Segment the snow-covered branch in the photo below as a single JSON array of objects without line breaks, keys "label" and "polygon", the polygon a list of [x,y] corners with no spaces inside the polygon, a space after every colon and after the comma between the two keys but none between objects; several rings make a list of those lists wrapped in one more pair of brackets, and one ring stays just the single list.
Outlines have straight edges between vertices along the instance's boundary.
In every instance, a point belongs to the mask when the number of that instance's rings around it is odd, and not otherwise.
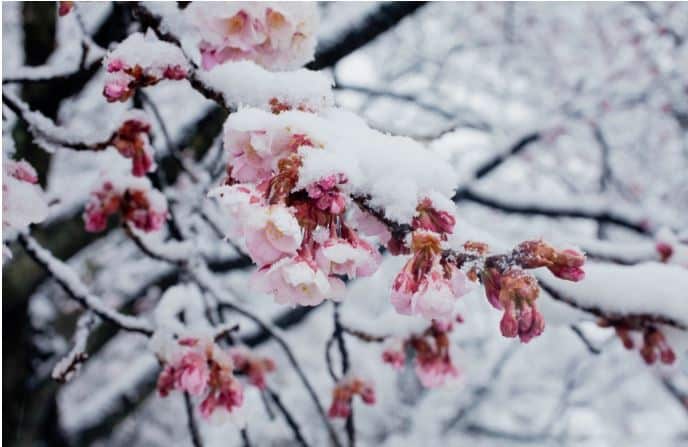
[{"label": "snow-covered branch", "polygon": [[152,335],[153,330],[149,323],[142,319],[120,313],[104,304],[101,299],[91,294],[75,272],[65,263],[56,258],[48,251],[42,247],[30,235],[21,235],[19,239],[22,245],[30,256],[46,270],[65,290],[70,297],[78,302],[86,309],[90,310],[104,320],[116,325],[120,329],[143,334],[148,336]]}]

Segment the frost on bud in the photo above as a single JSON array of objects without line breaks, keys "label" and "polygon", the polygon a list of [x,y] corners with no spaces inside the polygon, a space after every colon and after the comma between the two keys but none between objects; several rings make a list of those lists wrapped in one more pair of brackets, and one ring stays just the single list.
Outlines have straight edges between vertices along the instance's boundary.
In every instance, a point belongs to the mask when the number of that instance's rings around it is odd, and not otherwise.
[{"label": "frost on bud", "polygon": [[417,215],[413,218],[412,225],[413,229],[421,229],[443,234],[452,234],[455,223],[455,219],[451,214],[446,211],[440,211],[433,207],[433,202],[428,198],[424,198],[418,205],[416,209]]},{"label": "frost on bud", "polygon": [[133,33],[129,36],[104,58],[103,63],[107,71],[103,93],[108,102],[125,101],[131,97],[137,88],[154,85],[164,79],[179,80],[186,78],[190,69],[190,65],[179,48],[171,43],[160,41],[152,34]]},{"label": "frost on bud", "polygon": [[99,189],[93,191],[83,216],[86,230],[90,232],[97,232],[102,231],[106,228],[108,219],[111,215],[119,213],[124,220],[130,223],[135,227],[146,232],[156,231],[161,228],[168,215],[166,200],[162,194],[153,188],[147,178],[122,177],[105,180]]},{"label": "frost on bud", "polygon": [[11,229],[22,230],[31,224],[43,221],[47,216],[48,208],[44,193],[38,184],[38,177],[34,168],[24,160],[16,161],[3,158],[3,193],[2,206],[3,230]]},{"label": "frost on bud", "polygon": [[329,418],[348,418],[351,413],[352,403],[353,397],[358,395],[365,404],[372,405],[376,403],[376,395],[372,383],[354,376],[347,376],[340,380],[336,385],[333,391],[332,403],[328,411]]},{"label": "frost on bud", "polygon": [[300,3],[276,3],[272,4],[241,2],[211,4],[192,4],[186,9],[186,13],[197,27],[202,37],[200,47],[203,68],[208,70],[227,61],[251,60],[268,69],[279,70],[295,69],[312,59],[315,47],[315,36],[317,24],[317,8],[314,4]]}]

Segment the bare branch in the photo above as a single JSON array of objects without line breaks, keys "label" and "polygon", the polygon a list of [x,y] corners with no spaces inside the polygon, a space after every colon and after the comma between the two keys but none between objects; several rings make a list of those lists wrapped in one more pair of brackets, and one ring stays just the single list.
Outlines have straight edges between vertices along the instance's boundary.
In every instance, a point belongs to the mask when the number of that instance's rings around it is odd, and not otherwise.
[{"label": "bare branch", "polygon": [[379,8],[364,18],[335,41],[324,43],[316,54],[315,60],[306,66],[311,69],[316,70],[335,65],[339,60],[371,42],[379,36],[397,25],[401,20],[410,15],[425,4],[425,2],[391,2],[382,4]]}]

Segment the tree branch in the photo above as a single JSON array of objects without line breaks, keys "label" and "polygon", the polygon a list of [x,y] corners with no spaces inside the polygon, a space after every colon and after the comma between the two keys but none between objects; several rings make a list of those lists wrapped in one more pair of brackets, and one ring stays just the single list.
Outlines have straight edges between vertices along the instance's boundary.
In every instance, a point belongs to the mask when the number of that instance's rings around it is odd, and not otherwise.
[{"label": "tree branch", "polygon": [[379,36],[397,25],[401,20],[410,15],[425,4],[425,2],[391,2],[381,4],[378,9],[368,15],[333,42],[326,43],[319,48],[314,61],[307,65],[308,69],[317,70],[336,65],[338,61],[374,40]]},{"label": "tree branch", "polygon": [[70,297],[81,304],[85,309],[89,309],[104,320],[112,323],[121,329],[149,336],[153,335],[153,328],[146,322],[139,318],[122,314],[104,304],[101,299],[90,294],[87,288],[81,281],[71,267],[58,259],[42,247],[30,235],[24,234],[19,237],[20,243],[28,254],[39,264],[60,284]]}]

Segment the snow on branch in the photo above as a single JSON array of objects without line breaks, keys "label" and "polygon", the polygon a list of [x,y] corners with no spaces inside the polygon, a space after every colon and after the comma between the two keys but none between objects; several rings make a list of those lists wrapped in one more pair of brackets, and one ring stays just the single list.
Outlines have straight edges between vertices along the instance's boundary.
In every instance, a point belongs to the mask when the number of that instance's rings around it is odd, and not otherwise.
[{"label": "snow on branch", "polygon": [[527,197],[501,192],[497,195],[488,193],[481,188],[468,188],[462,194],[463,199],[505,212],[526,215],[539,215],[556,218],[561,217],[593,219],[599,222],[617,225],[643,235],[652,234],[653,225],[641,210],[637,210],[627,206],[621,208],[612,206],[608,201],[597,196],[583,197],[577,197],[573,200],[567,199],[559,199],[544,195]]},{"label": "snow on branch", "polygon": [[685,268],[679,266],[656,263],[645,263],[631,266],[591,263],[586,264],[586,280],[577,283],[561,282],[553,283],[553,278],[545,273],[538,275],[543,287],[553,298],[609,321],[630,320],[636,321],[640,324],[663,324],[684,330],[688,330],[688,298],[685,293],[688,288],[688,275]]},{"label": "snow on branch", "polygon": [[213,90],[219,92],[224,99],[224,103],[236,108],[243,106],[253,106],[269,111],[278,112],[291,109],[314,111],[321,110],[334,104],[332,92],[332,81],[326,74],[304,69],[286,72],[271,72],[250,61],[226,62],[206,72],[199,72],[197,76],[199,80]]},{"label": "snow on branch", "polygon": [[58,362],[53,369],[52,374],[52,378],[62,382],[66,382],[72,379],[78,372],[81,366],[88,358],[88,354],[86,350],[88,338],[97,320],[94,314],[89,310],[84,313],[78,320],[76,329],[73,338],[73,345],[67,355]]},{"label": "snow on branch", "polygon": [[29,255],[47,271],[65,290],[69,296],[78,302],[85,308],[90,310],[104,320],[112,323],[122,330],[141,333],[148,336],[152,335],[153,330],[149,323],[139,318],[122,314],[104,304],[101,299],[91,294],[73,269],[66,264],[53,256],[49,251],[42,247],[30,235],[21,235],[19,240]]}]

